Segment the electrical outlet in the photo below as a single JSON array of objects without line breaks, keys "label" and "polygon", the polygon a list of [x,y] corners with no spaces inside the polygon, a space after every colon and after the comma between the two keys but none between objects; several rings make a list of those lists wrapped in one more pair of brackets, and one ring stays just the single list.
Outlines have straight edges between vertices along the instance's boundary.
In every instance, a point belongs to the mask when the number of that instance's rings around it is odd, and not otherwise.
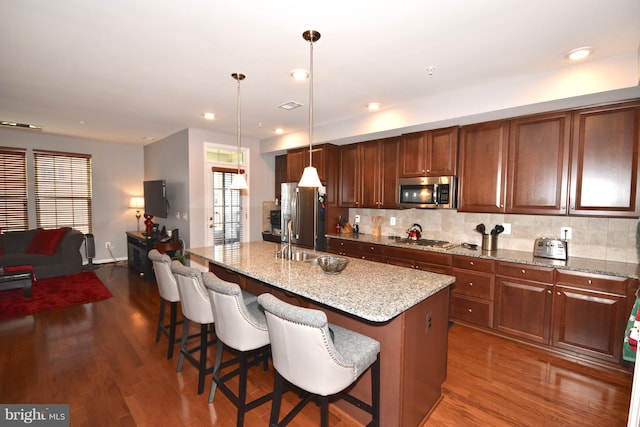
[{"label": "electrical outlet", "polygon": [[504,228],[503,234],[507,235],[511,234],[511,224],[502,224],[502,225]]},{"label": "electrical outlet", "polygon": [[396,224],[396,217],[390,217],[390,224],[391,226],[395,226]]},{"label": "electrical outlet", "polygon": [[561,227],[561,233],[560,237],[561,239],[570,240],[572,237],[572,228],[570,227]]},{"label": "electrical outlet", "polygon": [[111,249],[111,242],[107,242],[109,241],[105,242],[105,248],[107,249]]},{"label": "electrical outlet", "polygon": [[360,221],[360,215],[355,215],[355,223],[359,223]]}]

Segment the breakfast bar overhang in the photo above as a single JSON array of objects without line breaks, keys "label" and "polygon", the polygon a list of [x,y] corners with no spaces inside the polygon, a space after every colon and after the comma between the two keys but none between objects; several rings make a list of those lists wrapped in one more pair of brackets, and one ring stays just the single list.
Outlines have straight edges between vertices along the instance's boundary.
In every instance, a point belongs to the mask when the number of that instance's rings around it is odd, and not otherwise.
[{"label": "breakfast bar overhang", "polygon": [[[275,243],[259,241],[189,249],[186,253],[196,261],[204,260],[212,272],[224,280],[235,282],[250,292],[257,294],[269,292],[279,298],[301,306],[323,310],[331,322],[369,336],[381,343],[381,426],[411,427],[420,425],[440,400],[442,393],[442,385],[446,378],[447,362],[449,286],[455,281],[454,277],[352,258],[344,271],[337,275],[326,274],[312,262],[292,260],[275,256],[281,246]],[[355,384],[353,393],[365,401],[370,401],[370,377],[367,371]],[[332,409],[338,408],[360,422],[365,422],[367,417],[365,413],[342,401],[337,401]],[[307,250],[311,258],[327,254]]]}]

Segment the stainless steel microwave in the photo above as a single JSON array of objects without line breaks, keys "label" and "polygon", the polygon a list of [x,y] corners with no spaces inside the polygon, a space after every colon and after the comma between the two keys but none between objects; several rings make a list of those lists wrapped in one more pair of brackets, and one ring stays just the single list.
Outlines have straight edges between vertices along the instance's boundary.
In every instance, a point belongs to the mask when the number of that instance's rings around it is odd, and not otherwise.
[{"label": "stainless steel microwave", "polygon": [[456,176],[445,176],[441,177],[426,177],[404,178],[399,178],[399,206],[407,208],[438,208],[453,209],[457,208],[457,188],[458,180]]}]

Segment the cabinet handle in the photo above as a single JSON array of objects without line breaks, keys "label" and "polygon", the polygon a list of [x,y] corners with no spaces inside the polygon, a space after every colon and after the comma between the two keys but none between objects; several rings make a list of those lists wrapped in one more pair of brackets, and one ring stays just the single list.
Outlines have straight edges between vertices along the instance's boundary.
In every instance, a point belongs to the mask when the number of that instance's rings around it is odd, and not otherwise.
[{"label": "cabinet handle", "polygon": [[557,291],[557,295],[560,296],[561,294],[561,292]]},{"label": "cabinet handle", "polygon": [[363,259],[367,259],[366,258],[364,255],[360,257]]},{"label": "cabinet handle", "polygon": [[468,308],[468,312],[471,313],[472,313],[472,309],[470,308]]},{"label": "cabinet handle", "polygon": [[475,262],[471,261],[468,263],[472,266],[475,264],[473,263]]},{"label": "cabinet handle", "polygon": [[550,294],[553,292],[551,290],[547,290],[547,293]]},{"label": "cabinet handle", "polygon": [[473,282],[469,282],[469,286],[472,287],[474,286]]},{"label": "cabinet handle", "polygon": [[588,280],[588,284],[592,285],[590,284],[592,284],[592,280],[590,279]]},{"label": "cabinet handle", "polygon": [[522,274],[526,274],[526,270],[524,269],[521,270]]}]

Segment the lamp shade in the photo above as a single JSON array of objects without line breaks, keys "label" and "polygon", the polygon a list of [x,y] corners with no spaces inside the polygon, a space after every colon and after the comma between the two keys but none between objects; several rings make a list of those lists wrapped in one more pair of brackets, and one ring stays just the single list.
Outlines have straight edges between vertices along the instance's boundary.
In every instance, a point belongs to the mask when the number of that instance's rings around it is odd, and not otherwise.
[{"label": "lamp shade", "polygon": [[134,209],[143,209],[144,207],[144,198],[142,197],[131,197],[129,203],[129,208]]},{"label": "lamp shade", "polygon": [[321,182],[316,168],[312,166],[309,166],[304,168],[303,174],[298,184],[299,187],[313,187],[318,188],[323,186]]},{"label": "lamp shade", "polygon": [[235,189],[239,190],[244,189],[248,189],[248,185],[245,178],[243,174],[239,173],[238,173],[233,176],[232,181],[229,188],[231,189]]}]

